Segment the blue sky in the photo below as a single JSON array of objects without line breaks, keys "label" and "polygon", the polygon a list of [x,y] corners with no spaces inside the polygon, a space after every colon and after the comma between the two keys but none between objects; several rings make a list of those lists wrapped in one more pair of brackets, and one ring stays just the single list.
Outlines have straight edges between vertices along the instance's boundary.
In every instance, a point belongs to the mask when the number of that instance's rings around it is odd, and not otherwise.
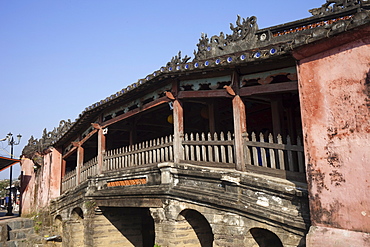
[{"label": "blue sky", "polygon": [[[235,22],[238,14],[244,18],[256,15],[259,28],[265,28],[311,16],[308,10],[323,5],[326,0],[290,0],[278,1],[274,0],[254,1],[248,0],[238,1],[197,1],[191,0],[181,1],[67,0],[0,0],[0,6],[0,140],[10,132],[16,135],[20,133],[23,137],[20,144],[14,148],[15,155],[19,156],[30,137],[41,138],[44,127],[49,131],[57,127],[61,119],[70,119],[74,121],[81,112],[88,106],[107,97],[146,76],[164,65],[181,50],[183,56],[192,56],[202,32],[210,37],[221,33],[230,34],[229,24]],[[0,142],[0,155],[9,157],[10,148],[6,142]],[[0,172],[0,179],[9,178],[9,170]],[[14,177],[18,177],[20,169],[17,165],[14,170]]]}]

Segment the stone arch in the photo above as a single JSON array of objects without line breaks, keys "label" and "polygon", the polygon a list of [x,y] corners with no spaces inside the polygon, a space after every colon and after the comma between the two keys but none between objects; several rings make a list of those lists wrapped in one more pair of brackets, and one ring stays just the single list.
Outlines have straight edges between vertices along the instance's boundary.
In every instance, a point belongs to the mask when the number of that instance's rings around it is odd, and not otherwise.
[{"label": "stone arch", "polygon": [[69,240],[69,241],[74,244],[72,245],[77,247],[84,246],[84,217],[82,209],[78,207],[72,210],[70,217],[70,221],[68,222],[67,231],[70,239]]},{"label": "stone arch", "polygon": [[254,239],[258,245],[258,247],[283,247],[283,245],[279,237],[274,233],[273,232],[263,228],[261,228],[256,227],[249,230]]},{"label": "stone arch", "polygon": [[71,215],[70,216],[71,220],[83,220],[84,218],[83,212],[81,208],[79,207],[74,208],[71,212]]},{"label": "stone arch", "polygon": [[117,207],[99,207],[100,211],[96,211],[93,221],[91,223],[92,231],[90,232],[92,237],[94,247],[119,246],[154,246],[155,242],[155,234],[154,221],[150,213],[149,208]]},{"label": "stone arch", "polygon": [[[178,245],[185,246],[192,246],[209,247],[213,247],[214,235],[211,226],[206,218],[202,214],[195,210],[191,209],[186,209],[181,211],[177,219],[177,224],[176,231],[177,235],[182,237],[184,241]],[[182,238],[178,237],[177,239],[179,240]]]},{"label": "stone arch", "polygon": [[54,219],[54,224],[55,230],[58,235],[62,235],[63,233],[63,221],[61,215],[57,215]]}]

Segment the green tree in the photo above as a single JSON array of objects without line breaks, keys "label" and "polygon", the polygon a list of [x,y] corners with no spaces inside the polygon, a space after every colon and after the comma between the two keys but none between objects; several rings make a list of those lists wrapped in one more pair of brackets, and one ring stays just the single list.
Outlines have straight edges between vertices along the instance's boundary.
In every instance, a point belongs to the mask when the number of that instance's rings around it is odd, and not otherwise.
[{"label": "green tree", "polygon": [[5,189],[9,186],[9,179],[3,179],[5,180],[0,180],[0,197],[4,197],[8,194],[8,190]]}]

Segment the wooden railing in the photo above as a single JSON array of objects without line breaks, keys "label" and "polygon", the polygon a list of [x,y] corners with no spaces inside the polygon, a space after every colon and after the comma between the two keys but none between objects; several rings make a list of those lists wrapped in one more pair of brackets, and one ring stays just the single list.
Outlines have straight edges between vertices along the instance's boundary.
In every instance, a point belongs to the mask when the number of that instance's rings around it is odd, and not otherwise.
[{"label": "wooden railing", "polygon": [[64,192],[69,189],[74,188],[76,185],[76,180],[77,182],[76,175],[76,169],[72,170],[65,174],[65,175],[62,182],[62,192]]},{"label": "wooden railing", "polygon": [[128,167],[144,165],[164,162],[168,162],[173,161],[173,141],[172,136],[168,136],[144,142],[138,144],[107,151],[104,157],[104,170],[106,171],[117,170]]},{"label": "wooden railing", "polygon": [[287,136],[285,145],[283,141],[281,134],[277,136],[277,142],[274,142],[273,137],[270,133],[267,138],[261,133],[260,134],[258,139],[255,133],[252,133],[250,140],[247,138],[244,143],[244,152],[246,156],[246,163],[250,165],[266,167],[294,172],[305,172],[303,153],[303,148],[300,137],[297,138],[296,145],[293,145],[289,136]]},{"label": "wooden railing", "polygon": [[94,158],[83,164],[83,165],[81,168],[80,182],[86,181],[89,176],[93,176],[98,174],[98,166],[97,168],[98,162],[97,157]]},{"label": "wooden railing", "polygon": [[[303,173],[305,172],[303,153],[303,147],[299,137],[293,145],[289,136],[287,136],[284,143],[282,136],[278,135],[275,142],[272,135],[265,137],[262,133],[257,137],[254,132],[250,136],[245,138],[243,147],[246,167],[250,166],[257,167],[263,167],[278,170]],[[235,168],[235,148],[233,134],[229,132],[225,135],[222,131],[220,134],[215,133],[185,134],[182,142],[183,150],[183,162],[205,166],[214,166],[226,168]],[[103,157],[103,172],[113,171],[138,166],[155,164],[174,161],[173,140],[173,136],[169,136],[147,141],[133,145],[107,151]],[[89,176],[98,175],[98,163],[97,156],[81,166],[80,171],[79,183],[83,182],[87,180]],[[74,188],[77,184],[76,169],[64,175],[62,186],[62,191],[64,192],[69,189]]]},{"label": "wooden railing", "polygon": [[222,131],[219,135],[216,133],[213,134],[209,133],[207,135],[204,133],[189,134],[185,134],[183,142],[184,152],[184,157],[185,161],[189,161],[202,162],[204,165],[208,163],[216,163],[233,164],[235,163],[234,156],[234,141],[230,132],[225,135]]}]

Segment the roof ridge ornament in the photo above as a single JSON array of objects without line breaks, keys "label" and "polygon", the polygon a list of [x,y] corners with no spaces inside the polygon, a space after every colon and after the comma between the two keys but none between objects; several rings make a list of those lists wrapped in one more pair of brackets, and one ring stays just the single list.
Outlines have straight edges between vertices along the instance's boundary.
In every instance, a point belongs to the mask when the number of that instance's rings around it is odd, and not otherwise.
[{"label": "roof ridge ornament", "polygon": [[46,127],[43,131],[43,135],[38,141],[38,139],[31,136],[29,140],[28,139],[28,144],[23,148],[22,154],[29,158],[32,157],[37,152],[41,153],[46,149],[51,146],[65,134],[70,128],[74,123],[72,123],[70,119],[66,120],[61,120],[59,124],[59,127],[54,128],[53,131],[51,131],[47,132]]},{"label": "roof ridge ornament", "polygon": [[187,55],[183,58],[181,58],[181,50],[180,52],[179,50],[178,55],[177,55],[173,57],[172,58],[170,62],[168,62],[166,66],[173,66],[187,63],[190,59],[192,57],[188,57]]},{"label": "roof ridge ornament", "polygon": [[370,1],[366,0],[327,0],[325,4],[318,8],[310,9],[309,11],[313,16],[324,15],[332,13],[339,12],[346,9],[347,8],[358,6],[360,7],[363,3],[367,3]]},{"label": "roof ridge ornament", "polygon": [[254,44],[257,40],[256,33],[258,29],[257,21],[257,17],[253,16],[245,18],[241,18],[240,15],[237,15],[236,25],[230,23],[230,29],[234,32],[231,34],[226,34],[226,38],[224,33],[220,31],[220,35],[213,35],[210,40],[205,33],[202,33],[197,46],[198,50],[194,51],[195,61],[223,55],[232,53],[247,49]]}]

